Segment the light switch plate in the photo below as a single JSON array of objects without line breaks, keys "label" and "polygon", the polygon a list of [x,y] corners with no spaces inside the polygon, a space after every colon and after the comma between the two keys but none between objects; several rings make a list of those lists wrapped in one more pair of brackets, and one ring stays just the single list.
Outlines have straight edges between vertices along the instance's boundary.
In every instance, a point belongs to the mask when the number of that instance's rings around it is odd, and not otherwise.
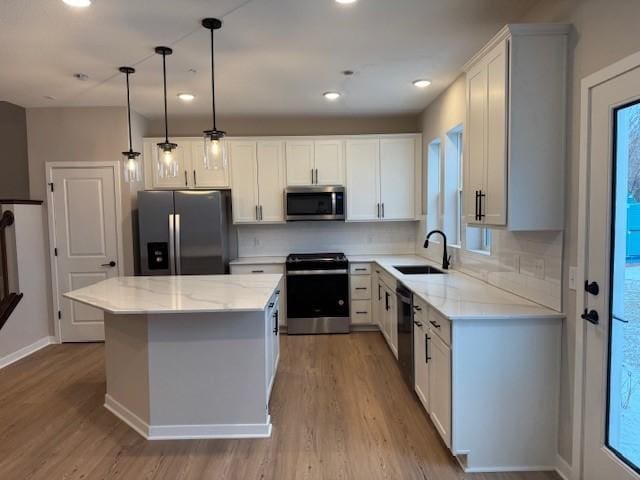
[{"label": "light switch plate", "polygon": [[577,278],[577,267],[575,266],[570,266],[569,269],[569,289],[573,291],[577,291],[577,284],[576,286]]}]

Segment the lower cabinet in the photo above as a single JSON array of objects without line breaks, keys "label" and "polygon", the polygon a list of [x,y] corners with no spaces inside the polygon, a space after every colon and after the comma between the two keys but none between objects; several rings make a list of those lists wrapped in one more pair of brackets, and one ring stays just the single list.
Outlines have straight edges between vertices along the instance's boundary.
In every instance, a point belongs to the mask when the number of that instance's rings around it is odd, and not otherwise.
[{"label": "lower cabinet", "polygon": [[373,321],[372,310],[372,285],[371,266],[367,263],[353,263],[349,265],[350,279],[350,306],[351,324],[357,326],[362,326],[371,325]]},{"label": "lower cabinet", "polygon": [[375,281],[373,289],[373,309],[374,321],[378,326],[389,347],[396,358],[398,357],[397,348],[397,308],[395,288],[395,280],[387,274],[383,273],[377,266],[374,270],[374,277]]},{"label": "lower cabinet", "polygon": [[452,374],[451,363],[450,322],[418,299],[414,299],[414,362],[415,392],[426,410],[430,415],[433,423],[447,446],[451,448]]}]

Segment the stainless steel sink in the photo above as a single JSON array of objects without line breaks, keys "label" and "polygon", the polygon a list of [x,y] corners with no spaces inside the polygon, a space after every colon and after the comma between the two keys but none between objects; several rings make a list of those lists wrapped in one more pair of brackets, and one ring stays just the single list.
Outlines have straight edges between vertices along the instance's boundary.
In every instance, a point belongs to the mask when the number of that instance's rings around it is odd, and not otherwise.
[{"label": "stainless steel sink", "polygon": [[431,266],[425,265],[415,265],[411,266],[394,266],[394,268],[404,274],[409,275],[439,274],[444,274],[445,272]]}]

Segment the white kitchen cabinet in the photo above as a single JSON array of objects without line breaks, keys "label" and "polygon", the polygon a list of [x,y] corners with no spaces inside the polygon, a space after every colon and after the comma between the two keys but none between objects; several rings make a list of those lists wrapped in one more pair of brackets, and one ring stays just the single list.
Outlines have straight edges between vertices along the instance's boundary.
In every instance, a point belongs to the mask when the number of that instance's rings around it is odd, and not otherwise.
[{"label": "white kitchen cabinet", "polygon": [[427,412],[430,412],[429,399],[430,399],[429,382],[429,361],[426,356],[426,346],[428,341],[429,331],[429,324],[427,318],[428,309],[425,305],[414,302],[414,367],[415,391],[419,399]]},{"label": "white kitchen cabinet", "polygon": [[286,174],[288,186],[329,185],[344,185],[344,141],[340,139],[325,139],[319,140],[307,139],[301,140],[286,140]]},{"label": "white kitchen cabinet", "polygon": [[288,186],[300,186],[311,185],[315,183],[315,152],[313,140],[295,140],[286,142],[286,174]]},{"label": "white kitchen cabinet", "polygon": [[282,141],[258,141],[257,146],[258,176],[259,206],[260,221],[273,223],[284,222],[284,199],[285,177],[285,170],[283,146]]},{"label": "white kitchen cabinet", "polygon": [[372,299],[372,287],[371,264],[367,263],[349,263],[350,297],[350,302],[351,324],[361,326],[367,325],[371,327],[373,320],[373,315],[372,311],[375,305]]},{"label": "white kitchen cabinet", "polygon": [[284,189],[284,159],[282,142],[277,141],[229,140],[231,166],[233,214],[234,223],[279,223],[284,221],[283,195]]},{"label": "white kitchen cabinet", "polygon": [[316,140],[314,143],[315,155],[316,185],[344,185],[344,141],[337,139],[328,139],[326,140]]},{"label": "white kitchen cabinet", "polygon": [[372,321],[371,312],[371,300],[351,300],[351,321],[352,325],[370,325]]},{"label": "white kitchen cabinet", "polygon": [[414,179],[416,159],[416,148],[417,140],[416,136],[406,137],[380,138],[380,196],[381,210],[380,215],[382,220],[413,220],[415,216],[415,183]]},{"label": "white kitchen cabinet", "polygon": [[229,152],[231,165],[233,218],[234,223],[257,223],[259,219],[258,203],[259,205],[258,180],[257,142],[253,141],[229,141]]},{"label": "white kitchen cabinet", "polygon": [[464,136],[465,162],[464,198],[465,220],[471,225],[505,227],[511,230],[560,230],[564,228],[564,178],[566,98],[566,68],[568,26],[559,24],[549,25],[524,24],[507,26],[465,65],[467,114]]},{"label": "white kitchen cabinet", "polygon": [[287,312],[286,311],[286,281],[284,277],[286,273],[284,263],[276,263],[238,264],[231,263],[230,268],[230,273],[234,275],[248,275],[271,274],[279,274],[283,275],[283,280],[281,283],[279,296],[280,304],[278,317],[280,326],[282,327],[286,325]]},{"label": "white kitchen cabinet", "polygon": [[451,348],[443,342],[441,338],[433,332],[433,328],[429,327],[425,346],[426,350],[426,359],[428,359],[428,399],[431,418],[436,428],[447,446],[451,448],[451,410],[452,406],[451,389]]},{"label": "white kitchen cabinet", "polygon": [[373,138],[347,139],[346,146],[347,219],[347,221],[379,221],[412,220],[416,219],[416,210],[420,201],[416,192],[416,173],[418,169],[421,146],[421,135],[394,135]]},{"label": "white kitchen cabinet", "polygon": [[347,221],[378,221],[380,216],[380,143],[378,138],[369,138],[365,139],[347,139],[346,144],[347,215]]},{"label": "white kitchen cabinet", "polygon": [[184,138],[171,138],[172,142],[179,146],[173,151],[178,165],[178,176],[171,178],[160,178],[158,174],[158,152],[157,143],[163,141],[163,138],[145,138],[143,144],[143,159],[145,166],[145,189],[171,189],[210,188],[214,189],[229,188],[230,184],[230,173],[228,164],[223,168],[216,170],[207,170],[204,165],[204,141],[202,137],[188,137]]}]

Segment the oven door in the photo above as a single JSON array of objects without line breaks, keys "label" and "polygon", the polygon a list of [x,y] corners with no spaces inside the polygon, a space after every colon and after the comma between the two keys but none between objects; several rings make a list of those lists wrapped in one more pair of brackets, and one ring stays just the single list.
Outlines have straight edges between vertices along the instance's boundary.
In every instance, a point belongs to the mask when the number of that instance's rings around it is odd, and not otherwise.
[{"label": "oven door", "polygon": [[285,193],[286,219],[288,221],[321,220],[343,220],[345,215],[337,214],[336,191],[323,191],[320,189],[288,189]]},{"label": "oven door", "polygon": [[287,318],[326,318],[349,317],[349,297],[348,275],[344,273],[334,273],[328,270],[321,273],[317,271],[307,271],[303,272],[287,272]]}]

